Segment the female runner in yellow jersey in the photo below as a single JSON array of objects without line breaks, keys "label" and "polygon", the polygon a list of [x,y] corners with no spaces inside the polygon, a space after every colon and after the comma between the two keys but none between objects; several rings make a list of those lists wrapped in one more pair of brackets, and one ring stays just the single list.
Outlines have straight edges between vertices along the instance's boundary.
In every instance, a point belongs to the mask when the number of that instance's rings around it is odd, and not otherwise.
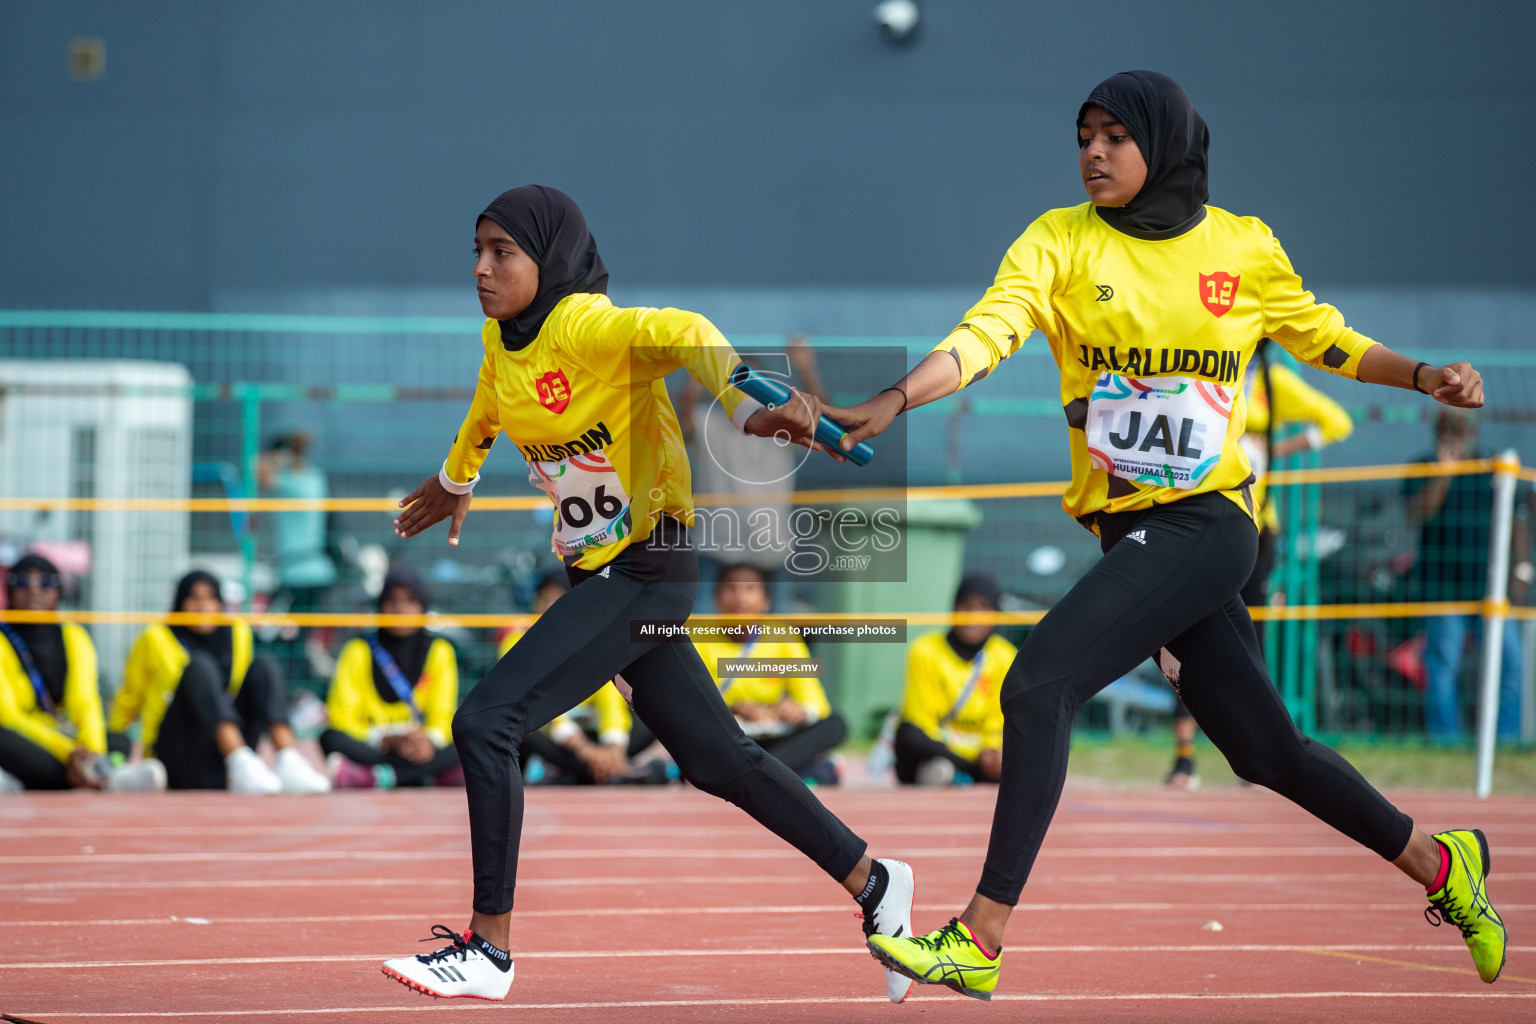
[{"label": "female runner in yellow jersey", "polygon": [[[447,517],[450,544],[457,541],[479,468],[499,434],[507,435],[528,463],[530,481],[548,494],[555,508],[553,547],[565,563],[571,585],[469,694],[452,722],[469,804],[474,890],[470,930],[461,937],[439,924],[432,932],[450,942],[436,953],[386,961],[385,973],[426,994],[501,999],[511,985],[510,920],[524,798],[516,752],[524,736],[580,703],[620,673],[631,689],[633,712],[673,754],[684,777],[700,789],[736,803],[842,883],[863,909],[866,933],[902,934],[910,930],[911,870],[899,861],[871,861],[861,840],[818,802],[800,779],[742,734],[691,642],[661,642],[636,630],[644,621],[686,621],[697,590],[697,559],[687,540],[693,509],[689,464],[663,378],[681,365],[713,392],[738,428],[757,436],[783,435],[811,447],[820,405],[812,395],[774,410],[761,407],[727,384],[740,359],[704,317],[674,309],[616,308],[605,296],[608,274],[578,206],[561,191],[526,185],[501,194],[477,220],[475,276],[486,320],[477,393],[442,470],[404,500],[396,531],[406,538]],[[886,979],[890,998],[905,996],[907,980],[894,974]]]},{"label": "female runner in yellow jersey", "polygon": [[1238,397],[1250,354],[1266,335],[1315,367],[1370,383],[1423,391],[1448,406],[1482,406],[1481,377],[1465,362],[1436,368],[1400,355],[1349,329],[1336,309],[1313,300],[1266,225],[1206,204],[1208,130],[1180,87],[1166,76],[1140,70],[1116,75],[1096,87],[1077,115],[1080,168],[1089,203],[1045,213],[1008,250],[994,283],[954,332],[900,382],[850,410],[829,410],[850,429],[848,445],[881,433],[900,411],[941,399],[989,374],[1035,330],[1043,332],[1057,364],[1073,469],[1063,508],[1099,537],[1105,555],[1030,632],[1001,691],[1005,718],[1002,776],[985,867],[973,900],[958,919],[926,937],[869,939],[875,958],[915,979],[986,999],[996,984],[1003,932],[1060,798],[1074,713],[1096,692],[1165,646],[1182,664],[1180,690],[1195,717],[1241,777],[1275,790],[1393,863],[1428,889],[1430,914],[1461,927],[1484,981],[1493,981],[1503,963],[1505,930],[1486,899],[1487,845],[1479,831],[1425,835],[1332,750],[1299,734],[1267,676],[1255,632],[1239,593],[1255,561],[1257,541],[1249,464],[1240,447],[1245,409]]}]

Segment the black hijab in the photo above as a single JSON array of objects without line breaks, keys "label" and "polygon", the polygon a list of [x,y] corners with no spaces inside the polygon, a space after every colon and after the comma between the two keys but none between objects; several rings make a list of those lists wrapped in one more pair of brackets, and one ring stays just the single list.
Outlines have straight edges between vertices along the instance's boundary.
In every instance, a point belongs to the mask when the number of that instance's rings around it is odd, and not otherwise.
[{"label": "black hijab", "polygon": [[[14,623],[11,627],[26,647],[55,705],[62,705],[68,670],[67,652],[64,644],[61,625],[54,623]],[[20,575],[33,572],[60,577],[59,570],[49,559],[35,553],[23,556],[10,569],[10,573]],[[8,592],[8,607],[16,606]]]},{"label": "black hijab", "polygon": [[[982,573],[975,573],[964,577],[958,586],[954,603],[956,608],[965,597],[976,596],[983,598],[993,611],[1000,610],[1001,592],[998,583],[992,576]],[[986,638],[975,644],[960,641],[953,626],[946,635],[946,639],[952,650],[964,661],[972,661],[986,644]]]},{"label": "black hijab", "polygon": [[548,186],[526,185],[502,193],[480,214],[502,227],[539,267],[538,292],[528,307],[511,319],[500,321],[502,342],[509,351],[517,351],[529,345],[537,336],[547,316],[560,300],[573,293],[607,293],[608,273],[598,253],[596,243],[577,204],[567,194]]},{"label": "black hijab", "polygon": [[1204,218],[1207,195],[1209,131],[1182,88],[1169,77],[1152,71],[1131,71],[1117,74],[1097,85],[1079,110],[1078,123],[1081,127],[1088,106],[1097,105],[1116,117],[1139,147],[1147,165],[1147,180],[1134,198],[1123,207],[1095,207],[1099,216],[1114,228],[1133,237],[1154,240],[1175,237],[1193,228]]},{"label": "black hijab", "polygon": [[[434,638],[425,628],[419,628],[407,636],[396,636],[382,629],[378,633],[378,640],[383,648],[395,662],[409,685],[413,687],[421,677]],[[425,610],[430,606],[430,594],[421,579],[407,568],[393,569],[387,576],[379,595],[378,606],[381,613],[385,599],[395,588],[406,588]],[[400,699],[376,659],[371,670],[376,690],[382,699],[389,703]]]},{"label": "black hijab", "polygon": [[[201,634],[186,626],[171,626],[171,632],[189,653],[200,651],[212,657],[218,664],[227,679],[233,672],[233,635],[232,626],[217,626],[211,633]],[[223,601],[221,586],[217,578],[204,570],[193,570],[179,580],[176,588],[172,611],[182,611],[184,602],[190,597],[193,587],[200,582],[210,586],[222,607]]]}]

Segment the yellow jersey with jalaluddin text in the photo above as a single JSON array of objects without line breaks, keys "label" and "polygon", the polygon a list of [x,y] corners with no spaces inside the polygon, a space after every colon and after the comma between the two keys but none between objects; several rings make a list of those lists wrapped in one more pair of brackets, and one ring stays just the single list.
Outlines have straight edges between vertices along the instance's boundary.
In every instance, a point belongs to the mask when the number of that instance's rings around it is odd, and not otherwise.
[{"label": "yellow jersey with jalaluddin text", "polygon": [[690,469],[679,424],[662,379],[681,366],[712,392],[738,427],[758,406],[729,384],[730,373],[740,361],[730,344],[705,317],[678,309],[616,308],[604,294],[577,293],[561,300],[550,313],[533,342],[514,352],[502,345],[499,322],[488,318],[482,330],[484,353],[477,390],[446,463],[448,478],[461,483],[474,478],[499,433],[507,435],[528,463],[529,481],[547,494],[554,508],[553,549],[566,564],[587,570],[602,567],[632,543],[647,539],[661,514],[690,525],[694,510]]},{"label": "yellow jersey with jalaluddin text", "polygon": [[960,367],[963,387],[983,378],[1020,347],[1032,330],[1042,331],[1060,372],[1060,399],[1067,422],[1073,475],[1062,505],[1070,515],[1143,509],[1199,493],[1221,490],[1252,516],[1250,465],[1239,443],[1247,414],[1241,385],[1257,342],[1268,336],[1301,360],[1330,372],[1356,379],[1361,355],[1376,342],[1350,329],[1337,309],[1313,299],[1266,224],[1209,206],[1199,225],[1173,239],[1147,240],[1124,234],[1103,221],[1090,202],[1048,212],[1033,223],[1007,252],[992,286],[936,350],[951,352]]}]

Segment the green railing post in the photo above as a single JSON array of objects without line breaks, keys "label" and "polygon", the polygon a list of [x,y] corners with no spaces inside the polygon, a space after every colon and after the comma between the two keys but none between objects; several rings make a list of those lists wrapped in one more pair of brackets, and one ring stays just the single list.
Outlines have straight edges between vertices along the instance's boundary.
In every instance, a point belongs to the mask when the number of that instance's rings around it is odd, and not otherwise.
[{"label": "green railing post", "polygon": [[[1283,553],[1281,578],[1287,607],[1305,604],[1302,584],[1303,572],[1300,548],[1306,527],[1301,485],[1291,484],[1277,490],[1285,496],[1280,511],[1281,535],[1277,540]],[[1290,714],[1299,721],[1301,714],[1301,705],[1298,666],[1301,653],[1301,632],[1297,621],[1288,619],[1280,624],[1280,659],[1281,667],[1280,692]],[[1299,459],[1288,455],[1279,468],[1290,469],[1298,468]]]},{"label": "green railing post", "polygon": [[[260,447],[260,409],[261,395],[259,385],[241,384],[233,385],[232,392],[240,399],[242,410],[242,455],[241,464],[248,496],[258,497],[257,471]],[[243,610],[249,612],[253,608],[254,567],[256,548],[253,517],[247,516],[247,528],[241,539]]]},{"label": "green railing post", "polygon": [[[1302,486],[1302,513],[1306,542],[1302,565],[1303,573],[1302,603],[1313,605],[1320,603],[1320,557],[1318,548],[1320,536],[1320,484],[1309,482]],[[1317,716],[1316,692],[1319,625],[1315,617],[1300,622],[1299,695],[1299,714],[1297,724],[1305,733],[1315,731]],[[1299,461],[1308,469],[1317,469],[1321,458],[1315,450],[1307,449]]]}]

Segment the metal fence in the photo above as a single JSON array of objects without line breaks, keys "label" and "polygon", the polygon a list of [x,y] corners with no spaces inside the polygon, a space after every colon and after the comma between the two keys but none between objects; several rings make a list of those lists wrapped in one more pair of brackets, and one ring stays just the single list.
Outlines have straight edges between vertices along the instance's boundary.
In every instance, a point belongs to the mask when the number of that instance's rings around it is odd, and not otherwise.
[{"label": "metal fence", "polygon": [[[283,655],[294,680],[322,689],[327,657],[364,619],[387,566],[409,564],[435,585],[438,622],[459,645],[466,679],[474,679],[494,658],[492,626],[527,608],[536,576],[556,564],[548,551],[548,503],[527,488],[522,460],[493,453],[462,544],[449,549],[441,530],[406,543],[391,533],[392,504],[438,466],[467,404],[479,358],[478,321],[446,318],[358,318],[0,311],[0,535],[0,563],[39,542],[79,567],[73,607],[101,616],[104,678],[114,681],[133,623],[167,611],[171,581],[190,564],[209,567],[234,584],[231,595],[248,612],[274,611],[262,638]],[[1280,606],[1261,613],[1274,679],[1303,728],[1331,734],[1419,736],[1424,727],[1422,621],[1449,610],[1489,618],[1504,609],[1490,590],[1470,605],[1423,604],[1414,571],[1427,557],[1403,511],[1405,493],[1430,447],[1432,402],[1313,375],[1355,417],[1357,434],[1342,446],[1295,458],[1274,475],[1282,538],[1273,589]],[[982,514],[965,545],[964,567],[995,573],[1012,603],[1005,628],[1019,635],[1098,557],[1094,539],[1060,511],[1058,486],[1068,470],[1055,373],[1041,345],[1026,349],[983,386],[913,414],[909,423],[908,500],[968,498]],[[1521,351],[1415,354],[1425,359],[1471,358],[1490,381],[1480,451],[1531,449],[1536,354]],[[338,571],[296,618],[277,555],[287,516],[320,516],[326,557]],[[273,441],[301,431],[312,439],[307,462],[321,472],[325,496],[283,501],[256,484]],[[833,401],[851,402],[872,390],[856,358],[828,358],[821,373]],[[816,352],[899,346],[916,359],[932,339],[809,339]],[[799,481],[802,488],[846,487],[851,477],[828,461]],[[1522,470],[1521,483],[1504,488],[1517,533],[1532,475]],[[1478,658],[1467,657],[1463,694],[1469,721],[1477,703]],[[824,603],[815,586],[790,593],[798,608]],[[1457,471],[1493,478],[1492,462],[1468,462]],[[739,347],[784,345],[775,338],[733,338]]]}]

